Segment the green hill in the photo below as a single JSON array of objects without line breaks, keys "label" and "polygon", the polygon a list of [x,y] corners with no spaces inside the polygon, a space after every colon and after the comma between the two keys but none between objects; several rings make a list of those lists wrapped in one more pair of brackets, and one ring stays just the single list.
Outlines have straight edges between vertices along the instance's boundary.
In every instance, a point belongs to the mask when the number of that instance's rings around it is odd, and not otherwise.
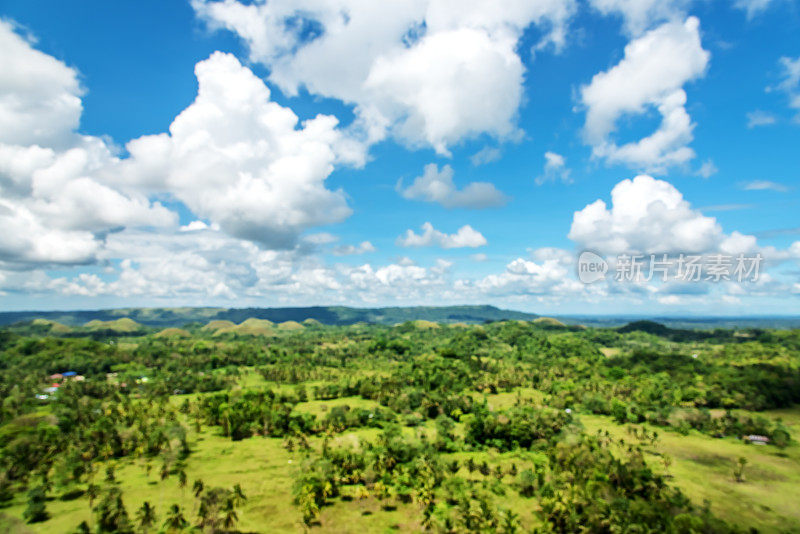
[{"label": "green hill", "polygon": [[155,337],[160,338],[175,338],[173,337],[188,338],[192,336],[188,331],[177,328],[171,327],[163,330],[155,334]]},{"label": "green hill", "polygon": [[296,321],[286,321],[278,324],[278,328],[282,330],[301,330],[305,328],[302,324]]},{"label": "green hill", "polygon": [[428,330],[441,328],[439,324],[435,322],[424,320],[417,320],[410,322],[415,328],[423,330]]},{"label": "green hill", "polygon": [[714,333],[710,331],[681,329],[671,328],[654,321],[641,320],[629,323],[627,325],[617,328],[617,331],[621,333],[640,332],[650,334],[675,341],[680,341],[701,340],[713,337]]},{"label": "green hill", "polygon": [[72,332],[74,330],[68,326],[58,322],[45,319],[35,319],[31,322],[31,326],[37,329],[41,328],[48,333],[55,334],[64,334]]},{"label": "green hill", "polygon": [[[478,324],[508,320],[535,321],[540,315],[503,309],[487,305],[465,305],[461,306],[436,306],[360,308],[337,306],[325,306],[282,308],[222,308],[202,307],[148,308],[125,308],[102,310],[0,312],[0,325],[15,325],[15,329],[35,329],[42,334],[47,327],[43,322],[34,325],[30,322],[39,319],[61,324],[48,333],[55,335],[76,335],[64,329],[79,327],[94,321],[109,323],[121,319],[128,319],[146,327],[161,329],[172,327],[194,329],[199,323],[204,331],[228,328],[252,318],[266,320],[276,323],[292,321],[312,327],[311,321],[327,325],[353,325],[359,323],[393,325],[419,320],[434,322],[441,325],[464,324]],[[661,324],[655,326],[653,320],[643,321],[644,317],[616,316],[588,316],[577,315],[543,319],[537,323],[543,326],[557,327],[556,320],[569,326],[584,325],[591,327],[618,327],[665,336],[675,336],[675,329],[690,329],[711,330],[718,328],[800,328],[800,317],[671,317],[651,318]]]},{"label": "green hill", "polygon": [[201,330],[215,332],[221,329],[226,329],[231,328],[237,326],[232,321],[224,320],[212,320],[202,327]]},{"label": "green hill", "polygon": [[213,335],[218,336],[228,334],[262,336],[274,335],[274,325],[271,321],[254,318],[249,318],[237,325],[230,322],[231,326],[217,328]]},{"label": "green hill", "polygon": [[124,317],[119,319],[107,321],[97,320],[93,320],[86,323],[85,327],[93,331],[107,331],[115,333],[134,333],[143,330],[143,326],[130,318]]},{"label": "green hill", "polygon": [[142,325],[155,328],[184,327],[190,323],[206,324],[202,329],[215,331],[230,328],[251,318],[278,323],[292,322],[309,325],[306,320],[329,325],[349,325],[360,323],[393,325],[418,320],[442,324],[463,323],[472,324],[505,320],[534,320],[538,315],[503,309],[487,305],[435,306],[368,308],[357,308],[338,306],[325,306],[286,308],[247,308],[237,309],[215,308],[126,308],[103,310],[57,311],[41,312],[0,312],[0,325],[12,324],[37,319],[56,321],[68,326],[85,326],[94,330],[109,330],[127,333],[138,330]]},{"label": "green hill", "polygon": [[541,317],[534,319],[533,323],[545,326],[562,327],[566,326],[565,324],[558,320],[554,318],[548,317]]}]

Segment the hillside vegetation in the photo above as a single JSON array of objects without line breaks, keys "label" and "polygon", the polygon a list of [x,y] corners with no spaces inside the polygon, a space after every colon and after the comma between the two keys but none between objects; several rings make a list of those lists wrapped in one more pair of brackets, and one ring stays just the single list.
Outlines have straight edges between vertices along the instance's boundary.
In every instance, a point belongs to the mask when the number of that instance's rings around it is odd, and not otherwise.
[{"label": "hillside vegetation", "polygon": [[121,318],[127,318],[143,325],[154,327],[183,327],[191,322],[201,324],[227,322],[239,324],[248,319],[261,319],[276,323],[312,320],[329,325],[346,325],[360,322],[391,325],[413,320],[425,320],[444,323],[457,322],[482,323],[487,321],[510,320],[514,319],[531,320],[538,316],[533,314],[501,309],[491,306],[400,307],[384,308],[323,307],[318,306],[290,308],[249,308],[237,309],[215,308],[133,308],[87,311],[48,312],[44,311],[18,312],[0,312],[0,326],[40,319],[56,321],[72,326],[79,326],[89,322],[109,323]]},{"label": "hillside vegetation", "polygon": [[102,331],[112,333],[132,333],[141,331],[143,329],[142,325],[129,318],[120,318],[120,319],[105,321],[97,320],[93,320],[86,323],[85,327],[93,331]]},{"label": "hillside vegetation", "polygon": [[800,532],[800,444],[800,330],[717,330],[700,332],[638,322],[623,328],[576,328],[550,320],[445,325],[422,319],[389,325],[326,326],[309,321],[282,323],[252,317],[236,322],[212,318],[185,328],[142,329],[126,319],[97,324],[54,336],[51,323],[29,322],[0,332],[0,531],[56,533],[91,532],[421,532]]}]

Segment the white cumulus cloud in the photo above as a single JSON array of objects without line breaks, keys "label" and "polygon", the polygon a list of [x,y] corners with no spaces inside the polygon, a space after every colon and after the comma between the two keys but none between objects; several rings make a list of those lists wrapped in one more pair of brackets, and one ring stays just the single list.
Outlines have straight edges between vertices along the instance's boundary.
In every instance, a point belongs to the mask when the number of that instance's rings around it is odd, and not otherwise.
[{"label": "white cumulus cloud", "polygon": [[34,49],[30,42],[18,35],[10,23],[0,20],[0,199],[0,225],[4,230],[0,240],[0,261],[18,267],[31,264],[79,264],[93,262],[107,234],[128,226],[169,226],[176,223],[178,217],[159,203],[151,201],[146,195],[120,184],[113,169],[120,163],[114,152],[101,138],[76,134],[82,108],[77,72],[54,58]]},{"label": "white cumulus cloud", "polygon": [[21,145],[62,146],[71,141],[72,133],[78,126],[82,110],[81,97],[83,93],[76,71],[56,59],[33,48],[31,43],[16,33],[11,22],[0,19],[0,142]]},{"label": "white cumulus cloud", "polygon": [[524,295],[555,296],[581,293],[588,288],[576,280],[568,270],[569,262],[555,257],[551,257],[538,262],[520,258],[514,260],[507,264],[504,272],[497,274],[491,274],[475,282],[475,287],[484,294],[494,296],[519,296]]},{"label": "white cumulus cloud", "polygon": [[438,246],[442,248],[462,248],[467,247],[474,248],[486,245],[487,241],[481,233],[475,230],[469,225],[462,226],[455,234],[447,234],[435,229],[431,223],[427,222],[422,225],[422,234],[417,234],[411,229],[407,230],[404,236],[398,237],[397,242],[397,246],[410,247],[419,247]]},{"label": "white cumulus cloud", "polygon": [[623,19],[626,31],[631,34],[637,35],[649,29],[655,24],[661,22],[675,20],[682,17],[691,0],[590,0],[590,5],[601,13],[608,15],[615,14],[620,15]]},{"label": "white cumulus cloud", "polygon": [[[708,65],[710,54],[702,48],[698,18],[690,17],[683,22],[668,22],[632,40],[625,48],[624,58],[614,67],[594,76],[591,83],[581,88],[581,100],[587,110],[584,131],[587,142],[593,146],[593,156],[604,158],[611,163],[621,163],[637,169],[660,172],[671,166],[685,163],[694,157],[694,151],[688,146],[692,139],[693,124],[685,108],[686,102],[685,84],[702,76]],[[641,139],[618,146],[613,137],[619,120],[625,116],[641,115],[655,108],[663,119],[655,132]]]},{"label": "white cumulus cloud", "polygon": [[325,188],[325,181],[337,164],[362,164],[365,156],[361,146],[353,143],[337,129],[337,119],[331,116],[319,115],[300,124],[297,116],[289,109],[270,100],[270,92],[263,82],[231,55],[217,52],[195,66],[199,87],[196,100],[175,118],[167,133],[135,139],[126,145],[132,157],[126,162],[126,177],[144,187],[167,190],[189,207],[195,215],[209,220],[231,235],[259,243],[267,248],[290,248],[296,245],[299,235],[310,228],[343,220],[351,214],[342,191],[333,191]]},{"label": "white cumulus cloud", "polygon": [[357,122],[369,140],[377,140],[391,134],[411,145],[429,145],[443,155],[460,140],[485,133],[502,140],[520,135],[515,122],[521,99],[524,69],[516,47],[525,29],[534,24],[545,34],[537,49],[550,42],[557,47],[564,46],[567,24],[576,8],[574,0],[550,0],[539,2],[516,0],[493,3],[476,1],[434,0],[367,2],[356,0],[275,0],[254,2],[193,0],[192,4],[198,16],[213,28],[223,28],[238,34],[249,48],[251,59],[269,67],[269,79],[291,96],[304,86],[310,93],[338,99],[355,107]]},{"label": "white cumulus cloud", "polygon": [[645,253],[700,253],[713,250],[725,239],[722,229],[714,218],[705,216],[690,205],[672,184],[641,174],[632,180],[623,180],[614,187],[611,193],[612,203],[610,209],[603,200],[598,200],[575,213],[568,237],[583,247],[604,254],[615,254],[636,252]]},{"label": "white cumulus cloud", "polygon": [[130,228],[177,227],[178,215],[153,199],[168,198],[182,202],[198,220],[182,228],[184,235],[210,228],[257,244],[264,249],[290,249],[299,245],[303,233],[319,226],[339,222],[351,214],[343,191],[327,189],[324,182],[337,165],[361,166],[366,160],[366,146],[341,132],[335,117],[320,115],[301,122],[291,109],[273,102],[267,85],[231,55],[217,52],[195,66],[199,92],[193,103],[177,116],[166,133],[141,137],[127,143],[128,157],[123,158],[101,138],[76,133],[82,107],[77,71],[38,51],[16,33],[10,23],[0,22],[0,73],[0,127],[0,157],[0,217],[4,227],[19,230],[13,235],[0,236],[0,262],[11,265],[90,263],[99,259],[109,235]]},{"label": "white cumulus cloud", "polygon": [[412,184],[405,188],[402,187],[402,182],[398,182],[397,189],[404,198],[438,203],[446,208],[468,208],[477,209],[501,206],[507,203],[508,198],[492,184],[487,182],[471,182],[459,191],[453,181],[454,170],[448,165],[443,166],[441,172],[436,164],[429,164],[425,166],[423,174],[415,179]]},{"label": "white cumulus cloud", "polygon": [[568,237],[580,247],[609,257],[620,254],[667,254],[675,258],[680,254],[710,255],[719,254],[732,256],[760,254],[765,262],[772,265],[800,257],[800,243],[785,249],[759,245],[755,236],[736,231],[726,234],[717,220],[692,207],[677,188],[668,182],[644,174],[619,182],[611,191],[612,202],[610,207],[600,199],[575,212]]}]

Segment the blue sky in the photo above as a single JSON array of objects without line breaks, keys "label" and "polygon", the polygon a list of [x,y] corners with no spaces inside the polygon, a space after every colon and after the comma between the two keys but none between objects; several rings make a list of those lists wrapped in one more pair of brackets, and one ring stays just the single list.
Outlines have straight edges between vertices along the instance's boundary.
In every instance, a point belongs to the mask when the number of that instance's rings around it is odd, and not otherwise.
[{"label": "blue sky", "polygon": [[[0,5],[0,132],[0,252],[0,309],[30,309],[181,305],[268,306],[323,304],[377,305],[487,303],[545,313],[738,314],[791,314],[800,312],[800,191],[800,8],[790,0],[688,1],[620,0],[505,2],[492,7],[441,0],[393,3],[376,10],[348,0],[289,2],[64,2],[7,0]],[[627,283],[613,280],[616,257],[620,254],[760,255],[764,260],[761,278],[750,283]],[[576,275],[577,255],[592,249],[611,262],[610,276],[597,284],[582,284]]]}]

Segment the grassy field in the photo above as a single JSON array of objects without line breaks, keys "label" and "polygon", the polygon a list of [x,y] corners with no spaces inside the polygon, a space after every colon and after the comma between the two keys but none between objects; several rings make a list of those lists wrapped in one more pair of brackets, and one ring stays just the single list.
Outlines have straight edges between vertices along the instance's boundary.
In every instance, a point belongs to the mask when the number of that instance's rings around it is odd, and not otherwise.
[{"label": "grassy field", "polygon": [[[659,433],[659,441],[654,447],[646,447],[651,466],[658,471],[671,475],[672,482],[697,504],[702,504],[707,498],[711,503],[711,510],[718,516],[734,525],[757,528],[764,532],[800,532],[800,496],[796,493],[800,483],[800,445],[795,441],[788,447],[782,450],[772,446],[751,445],[733,438],[716,439],[693,431],[686,435],[651,427]],[[608,430],[614,437],[632,440],[626,428],[613,422],[609,416],[580,415],[580,419],[588,432],[595,432],[599,429]],[[771,417],[781,417],[794,436],[800,435],[800,409],[766,412]],[[743,482],[736,482],[733,473],[735,464],[741,456],[747,459]],[[669,467],[665,468],[663,457],[666,453],[672,461]]]},{"label": "grassy field", "polygon": [[[191,486],[195,479],[202,479],[207,487],[217,486],[228,487],[239,482],[249,500],[239,511],[238,530],[242,532],[303,532],[304,528],[299,513],[292,503],[293,473],[304,459],[303,452],[287,451],[281,439],[257,437],[234,442],[217,434],[218,430],[203,430],[198,434],[192,432],[193,451],[187,462],[188,486],[181,490],[176,476],[160,481],[158,464],[154,464],[148,477],[144,460],[112,462],[130,516],[146,500],[155,505],[160,518],[172,504],[177,503],[183,508],[185,517],[193,523],[197,509]],[[384,512],[375,498],[349,500],[339,499],[334,510],[329,507],[323,510],[317,531],[323,533],[416,531],[420,526],[415,522],[417,514],[402,508]],[[51,518],[44,522],[25,526],[20,520],[25,505],[20,501],[2,511],[7,517],[0,520],[0,532],[62,533],[72,531],[82,520],[90,524],[92,518],[87,497],[83,496],[70,501],[50,500],[47,505]],[[366,430],[337,436],[337,440],[356,444],[362,439],[374,439],[378,430]],[[322,401],[313,401],[303,408],[311,411],[319,411]],[[319,440],[313,440],[311,445],[319,448]],[[356,529],[355,517],[359,518]]]},{"label": "grassy field", "polygon": [[[747,445],[733,438],[717,439],[693,432],[686,436],[656,428],[660,436],[655,446],[646,446],[648,459],[657,471],[666,473],[697,505],[708,499],[715,514],[740,527],[755,527],[764,532],[800,532],[800,508],[795,490],[800,484],[800,446],[795,442],[784,450],[769,446]],[[281,439],[256,437],[236,442],[218,435],[219,429],[202,428],[200,433],[191,432],[192,453],[187,462],[188,485],[180,489],[176,475],[160,481],[158,464],[153,464],[149,475],[143,459],[112,462],[130,516],[146,499],[155,505],[161,522],[170,504],[180,504],[188,520],[193,521],[198,509],[190,487],[195,479],[202,479],[207,487],[241,485],[249,500],[239,511],[238,529],[242,532],[304,532],[301,516],[292,501],[293,475],[304,460],[304,454],[296,450],[289,452]],[[420,530],[418,506],[391,501],[391,506],[370,495],[348,495],[347,491],[324,509],[314,530],[321,533],[413,532]],[[68,501],[54,499],[48,502],[49,521],[27,526],[20,521],[24,507],[21,497],[1,512],[0,529],[4,532],[70,532],[82,521],[92,521],[87,497],[80,496]],[[504,454],[489,452],[445,454],[448,460],[457,459],[463,466],[470,456],[477,464],[484,461],[507,468],[513,463],[520,470],[531,465],[534,453],[519,451]],[[519,514],[522,527],[528,529],[535,525],[536,500],[521,498],[512,488],[503,498],[503,506]],[[298,404],[297,411],[321,415],[335,406],[347,404],[352,407],[376,406],[374,402],[354,397],[323,401],[312,401]],[[580,415],[579,419],[587,432],[607,429],[614,437],[632,440],[627,429],[604,416]],[[541,401],[542,395],[535,390],[527,389],[484,396],[493,410],[512,406],[518,397]],[[379,429],[360,429],[334,437],[334,445],[346,444],[358,448],[363,440],[375,440]],[[781,418],[795,436],[800,435],[800,409],[767,412],[770,417]],[[734,464],[739,457],[746,457],[745,482],[735,482],[733,475]],[[490,482],[493,475],[487,477],[462,467],[458,475],[468,480]],[[403,429],[406,434],[419,436],[423,431],[432,439],[435,435],[433,423],[420,427]],[[248,387],[266,385],[256,374],[246,374],[242,380]],[[310,445],[318,450],[321,445],[321,438],[311,438]],[[668,469],[663,463],[664,454],[672,459]],[[507,474],[502,481],[508,485],[514,482]],[[174,402],[181,402],[181,396],[175,396]]]},{"label": "grassy field", "polygon": [[[648,462],[658,472],[666,474],[694,503],[701,505],[708,500],[714,513],[731,524],[744,528],[752,527],[764,532],[800,532],[800,496],[796,493],[800,484],[800,444],[796,438],[786,449],[748,444],[738,439],[730,438],[718,439],[693,431],[685,435],[661,428],[644,425],[650,432],[657,431],[660,437],[655,445],[646,447]],[[615,422],[611,417],[581,414],[579,420],[587,432],[608,431],[613,437],[634,441],[626,427]],[[483,396],[494,410],[511,407],[518,397],[541,403],[544,395],[532,388],[519,388],[515,391]],[[800,435],[800,406],[789,409],[767,411],[759,414],[783,422],[795,438]],[[736,482],[733,473],[735,465],[741,456],[747,459],[743,482]],[[669,456],[669,468],[664,468],[664,455]]]}]

